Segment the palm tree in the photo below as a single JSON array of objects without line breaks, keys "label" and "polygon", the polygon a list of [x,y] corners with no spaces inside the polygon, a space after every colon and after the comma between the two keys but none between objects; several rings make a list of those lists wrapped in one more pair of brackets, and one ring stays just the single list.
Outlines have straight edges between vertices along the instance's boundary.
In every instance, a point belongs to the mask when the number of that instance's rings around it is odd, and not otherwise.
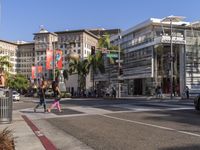
[{"label": "palm tree", "polygon": [[89,63],[88,68],[92,70],[92,74],[93,86],[93,92],[94,90],[94,74],[96,74],[100,72],[101,73],[105,73],[105,70],[103,57],[102,52],[98,51],[95,55],[90,55],[88,59],[89,60],[88,63]]},{"label": "palm tree", "polygon": [[87,59],[86,59],[82,61],[81,61],[78,59],[71,59],[69,64],[69,68],[68,72],[66,69],[65,73],[65,77],[68,77],[69,74],[77,73],[78,75],[78,83],[79,91],[80,93],[80,89],[83,90],[85,89],[85,85],[87,85],[85,83],[87,74],[89,73],[89,63]]},{"label": "palm tree", "polygon": [[[112,52],[115,53],[117,52],[113,50],[118,50],[118,46],[113,46],[110,42],[110,36],[109,34],[105,34],[104,36],[99,39],[98,43],[98,47],[101,49],[106,49],[110,51],[110,52],[114,51]],[[108,73],[109,83],[110,85],[110,68],[112,68],[115,63],[115,59],[111,57],[107,57],[106,59],[107,59],[109,63],[108,70],[107,69]]]}]

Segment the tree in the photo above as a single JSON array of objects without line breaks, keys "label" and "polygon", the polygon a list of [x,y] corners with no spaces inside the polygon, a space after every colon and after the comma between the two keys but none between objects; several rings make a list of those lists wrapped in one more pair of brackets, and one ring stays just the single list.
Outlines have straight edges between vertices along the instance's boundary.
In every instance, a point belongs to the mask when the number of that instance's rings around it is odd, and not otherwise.
[{"label": "tree", "polygon": [[6,68],[10,69],[13,65],[9,62],[9,56],[1,56],[0,59],[0,69],[3,69],[3,71],[5,67]]},{"label": "tree", "polygon": [[24,90],[28,88],[29,86],[29,82],[27,78],[26,78],[22,75],[21,74],[13,75],[10,74],[8,77],[6,84],[6,86],[12,89],[18,90],[22,90],[20,89]]},{"label": "tree", "polygon": [[7,68],[9,70],[12,66],[12,65],[9,61],[9,56],[0,56],[0,76],[1,74],[0,79],[0,86],[4,87],[5,85],[5,83],[9,74],[10,73],[6,70],[4,69]]},{"label": "tree", "polygon": [[93,86],[93,91],[94,89],[94,74],[96,74],[100,72],[100,73],[104,73],[105,71],[104,62],[102,52],[98,51],[95,55],[90,55],[88,59],[88,68],[92,70],[92,74]]},{"label": "tree", "polygon": [[89,63],[87,59],[86,59],[82,61],[79,59],[71,59],[69,65],[69,70],[65,70],[65,79],[67,79],[69,74],[72,75],[70,74],[77,73],[78,75],[78,86],[80,89],[78,90],[83,89],[81,90],[85,89],[85,85],[86,85],[85,83],[86,77],[89,72]]}]

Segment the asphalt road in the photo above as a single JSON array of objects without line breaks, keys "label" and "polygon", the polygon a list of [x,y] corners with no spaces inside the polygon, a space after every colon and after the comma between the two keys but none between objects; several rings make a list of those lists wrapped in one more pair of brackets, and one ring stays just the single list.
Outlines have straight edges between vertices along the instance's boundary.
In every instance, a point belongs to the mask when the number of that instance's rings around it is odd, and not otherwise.
[{"label": "asphalt road", "polygon": [[[184,101],[149,101],[127,100],[80,100],[70,100],[62,102],[62,108],[83,108],[77,111],[93,109],[100,110],[107,110],[107,113],[96,113],[92,114],[71,116],[63,115],[57,115],[60,117],[40,118],[36,121],[44,120],[51,124],[55,128],[57,128],[63,132],[72,136],[95,150],[156,150],[154,149],[163,150],[200,150],[200,113],[194,110],[192,102]],[[36,104],[27,103],[28,107]],[[26,103],[22,104],[24,109]]]}]

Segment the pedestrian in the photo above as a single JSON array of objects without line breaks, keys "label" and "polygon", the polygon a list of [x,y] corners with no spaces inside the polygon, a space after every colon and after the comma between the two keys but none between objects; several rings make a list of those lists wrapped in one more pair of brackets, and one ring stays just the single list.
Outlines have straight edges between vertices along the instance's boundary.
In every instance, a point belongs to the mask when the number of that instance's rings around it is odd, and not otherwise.
[{"label": "pedestrian", "polygon": [[116,98],[116,89],[115,91],[114,87],[112,87],[112,98]]},{"label": "pedestrian", "polygon": [[44,109],[44,112],[48,111],[46,110],[46,106],[45,96],[46,86],[46,82],[44,81],[42,81],[41,85],[40,85],[38,93],[40,100],[39,105],[38,103],[34,109],[34,112],[36,112],[36,110],[38,107],[43,105]]},{"label": "pedestrian", "polygon": [[60,104],[61,94],[60,90],[58,86],[58,83],[57,82],[53,82],[52,86],[54,93],[54,98],[55,98],[53,103],[50,107],[49,109],[48,107],[48,112],[51,112],[51,108],[52,109],[56,106],[60,113],[61,112],[62,112]]},{"label": "pedestrian", "polygon": [[158,86],[157,90],[158,94],[158,98],[162,98],[162,90],[160,86]]},{"label": "pedestrian", "polygon": [[189,88],[190,87],[186,86],[185,91],[187,98],[188,100],[189,98]]}]

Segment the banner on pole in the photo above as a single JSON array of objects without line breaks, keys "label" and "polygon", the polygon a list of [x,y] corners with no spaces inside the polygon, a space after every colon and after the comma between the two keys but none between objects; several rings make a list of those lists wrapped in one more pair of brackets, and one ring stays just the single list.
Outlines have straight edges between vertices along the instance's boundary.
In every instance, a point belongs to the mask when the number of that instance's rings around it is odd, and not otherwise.
[{"label": "banner on pole", "polygon": [[55,58],[56,62],[56,68],[61,69],[62,69],[62,50],[56,50],[56,54]]},{"label": "banner on pole", "polygon": [[53,69],[53,50],[47,50],[46,53],[46,69],[48,70]]},{"label": "banner on pole", "polygon": [[35,79],[36,77],[36,67],[34,66],[32,66],[32,79]]},{"label": "banner on pole", "polygon": [[37,66],[37,69],[38,73],[42,73],[42,66]]}]

